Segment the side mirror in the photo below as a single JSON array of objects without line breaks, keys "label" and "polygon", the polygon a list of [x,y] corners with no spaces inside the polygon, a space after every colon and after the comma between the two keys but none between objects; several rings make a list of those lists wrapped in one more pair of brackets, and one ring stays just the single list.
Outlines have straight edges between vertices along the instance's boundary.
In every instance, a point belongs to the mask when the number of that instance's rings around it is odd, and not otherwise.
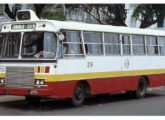
[{"label": "side mirror", "polygon": [[61,41],[63,41],[65,38],[64,34],[60,33],[59,35],[58,33],[58,39]]}]

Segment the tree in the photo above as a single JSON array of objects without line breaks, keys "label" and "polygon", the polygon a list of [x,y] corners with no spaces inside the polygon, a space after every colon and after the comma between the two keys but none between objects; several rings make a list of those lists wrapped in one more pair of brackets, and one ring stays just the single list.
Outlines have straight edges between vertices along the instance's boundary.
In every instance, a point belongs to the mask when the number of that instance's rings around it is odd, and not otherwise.
[{"label": "tree", "polygon": [[134,17],[139,20],[141,21],[141,23],[139,27],[142,28],[146,28],[156,23],[158,23],[158,27],[163,27],[163,25],[165,14],[165,5],[163,4],[139,4],[134,10],[132,17]]},{"label": "tree", "polygon": [[[62,7],[60,6],[62,5],[50,4],[33,4],[33,5],[35,9],[36,15],[40,18],[48,19],[61,20],[65,20],[65,18],[64,11],[58,8]],[[17,10],[15,11],[11,11],[8,4],[5,4],[5,13],[12,19],[16,19],[16,12]]]},{"label": "tree", "polygon": [[[41,14],[43,10],[46,5],[47,4],[34,4],[35,11],[37,16],[40,18],[41,16]],[[8,18],[15,19],[16,19],[16,13],[17,9],[16,11],[11,11],[8,4],[5,4],[5,13],[10,17]]]},{"label": "tree", "polygon": [[[126,26],[125,21],[127,16],[126,15],[127,13],[125,9],[125,5],[123,4],[66,4],[66,8],[68,8],[70,12],[71,11],[75,9],[79,8],[95,19],[99,24],[104,24],[120,26]],[[101,16],[101,15],[102,13],[104,17],[105,15],[104,21]],[[97,15],[94,15],[92,11],[95,11]]]},{"label": "tree", "polygon": [[41,15],[41,14],[43,10],[46,5],[47,4],[34,4],[36,14],[40,19]]},{"label": "tree", "polygon": [[62,21],[66,20],[65,14],[64,13],[63,6],[60,4],[47,4],[44,8],[42,13],[41,14],[41,18],[48,19],[57,20],[61,20]]}]

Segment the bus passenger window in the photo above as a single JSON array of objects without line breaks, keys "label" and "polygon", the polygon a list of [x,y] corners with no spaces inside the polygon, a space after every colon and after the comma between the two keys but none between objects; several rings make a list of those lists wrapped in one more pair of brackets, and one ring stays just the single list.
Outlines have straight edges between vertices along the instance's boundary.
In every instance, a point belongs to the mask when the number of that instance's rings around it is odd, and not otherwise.
[{"label": "bus passenger window", "polygon": [[120,47],[119,38],[119,34],[109,33],[104,33],[104,38],[105,50],[105,54],[108,55],[119,55],[120,53]]},{"label": "bus passenger window", "polygon": [[63,50],[62,51],[63,57],[82,57],[83,55],[83,51],[82,47],[81,36],[79,31],[65,31],[63,34],[65,35],[65,39],[63,43],[62,41],[62,46]]},{"label": "bus passenger window", "polygon": [[103,53],[102,50],[102,34],[101,33],[93,32],[85,32],[83,33],[84,37],[84,42],[87,56],[88,55],[101,55]]},{"label": "bus passenger window", "polygon": [[150,55],[158,54],[158,45],[157,40],[155,36],[146,36],[146,42],[147,50],[147,54]]},{"label": "bus passenger window", "polygon": [[123,51],[123,55],[130,55],[130,40],[128,35],[122,35],[122,43]]},{"label": "bus passenger window", "polygon": [[159,39],[158,44],[159,42],[160,55],[165,55],[165,37],[159,37]]},{"label": "bus passenger window", "polygon": [[138,35],[131,35],[132,39],[132,43],[133,53],[135,55],[144,55],[145,53],[145,47],[144,36],[140,35],[142,36]]},{"label": "bus passenger window", "polygon": [[4,41],[1,34],[0,35],[0,58],[2,55],[2,49]]}]

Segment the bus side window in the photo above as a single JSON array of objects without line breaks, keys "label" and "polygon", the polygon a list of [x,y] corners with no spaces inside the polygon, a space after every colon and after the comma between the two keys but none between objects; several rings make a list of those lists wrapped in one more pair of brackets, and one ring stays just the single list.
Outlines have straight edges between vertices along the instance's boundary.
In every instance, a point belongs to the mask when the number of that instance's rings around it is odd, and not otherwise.
[{"label": "bus side window", "polygon": [[119,34],[111,33],[105,33],[104,36],[105,51],[105,54],[108,55],[120,55],[120,45],[119,38]]},{"label": "bus side window", "polygon": [[128,35],[122,35],[122,41],[123,51],[123,55],[130,55],[131,54],[130,47],[130,39]]},{"label": "bus side window", "polygon": [[65,39],[62,43],[62,51],[63,57],[82,57],[83,55],[82,43],[81,39],[81,35],[79,31],[65,31],[63,34],[65,35]]},{"label": "bus side window", "polygon": [[158,54],[158,45],[157,41],[156,36],[146,36],[146,40],[147,52],[148,55],[153,55]]},{"label": "bus side window", "polygon": [[88,55],[101,55],[103,53],[102,48],[102,34],[98,32],[84,32],[83,34],[84,38],[84,42],[87,56]]},{"label": "bus side window", "polygon": [[165,55],[165,37],[159,37],[159,39],[158,44],[159,42],[160,55]]},{"label": "bus side window", "polygon": [[131,35],[132,37],[132,42],[133,54],[136,55],[144,55],[145,53],[145,47],[144,36],[140,35]]},{"label": "bus side window", "polygon": [[0,35],[0,58],[2,54],[2,52],[3,40],[1,33]]}]

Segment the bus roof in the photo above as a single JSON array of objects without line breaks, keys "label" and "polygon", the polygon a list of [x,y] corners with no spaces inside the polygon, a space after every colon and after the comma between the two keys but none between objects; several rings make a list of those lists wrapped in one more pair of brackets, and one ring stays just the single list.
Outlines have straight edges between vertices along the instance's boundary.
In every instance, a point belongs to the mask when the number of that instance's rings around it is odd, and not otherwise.
[{"label": "bus roof", "polygon": [[[130,34],[147,35],[152,35],[161,36],[165,36],[165,32],[162,30],[143,29],[138,28],[134,28],[119,26],[106,25],[92,24],[87,23],[71,22],[65,21],[47,20],[40,20],[36,15],[34,11],[30,10],[21,10],[17,12],[17,21],[15,21],[8,23],[4,23],[2,26],[1,32],[12,32],[31,31],[47,31],[58,32],[63,29],[70,30],[78,30],[87,31],[102,32],[119,33],[126,34]],[[20,25],[21,26],[16,26],[16,25]],[[15,25],[14,27],[12,26]],[[12,29],[15,28],[17,29]],[[29,29],[30,28],[32,29]]]},{"label": "bus roof", "polygon": [[59,29],[76,30],[90,31],[101,32],[119,33],[128,34],[133,34],[148,35],[152,35],[165,36],[165,31],[163,30],[156,30],[150,29],[134,28],[128,27],[118,26],[106,25],[94,24],[82,23],[74,22],[60,21],[50,20],[50,22],[52,22],[56,27],[58,24],[59,28]]}]

